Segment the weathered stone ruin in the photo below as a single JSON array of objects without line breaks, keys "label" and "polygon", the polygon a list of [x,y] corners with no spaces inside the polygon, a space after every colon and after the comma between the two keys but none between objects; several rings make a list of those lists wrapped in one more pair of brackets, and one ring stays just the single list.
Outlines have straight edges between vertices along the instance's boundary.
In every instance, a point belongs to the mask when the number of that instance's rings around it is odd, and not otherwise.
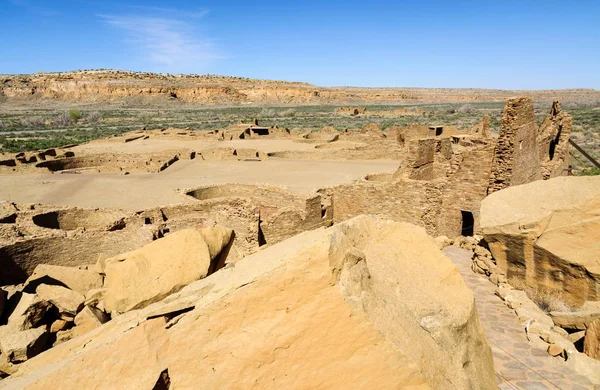
[{"label": "weathered stone ruin", "polygon": [[260,137],[262,138],[266,137],[273,138],[284,137],[290,134],[289,129],[280,127],[276,125],[270,127],[260,126],[256,118],[251,125],[242,122],[230,127],[222,133],[223,139],[251,139]]},{"label": "weathered stone ruin", "polygon": [[[145,130],[49,152],[11,156],[1,168],[7,172],[44,174],[75,173],[61,179],[122,172],[141,181],[163,176],[175,200],[131,209],[51,206],[25,202],[0,203],[0,371],[0,388],[43,388],[59,382],[63,388],[112,387],[150,388],[168,383],[181,389],[210,382],[212,387],[339,387],[355,382],[357,387],[493,388],[496,383],[492,354],[482,330],[473,295],[454,266],[438,249],[449,244],[473,251],[472,270],[489,277],[504,302],[515,311],[533,345],[540,340],[550,355],[569,361],[572,370],[600,385],[591,357],[600,358],[599,275],[597,253],[599,183],[594,178],[580,179],[577,185],[565,185],[566,175],[571,119],[556,102],[540,127],[536,125],[531,98],[514,98],[507,101],[499,134],[491,132],[489,115],[468,130],[439,124],[381,128],[374,124],[341,131],[329,125],[319,131],[300,131],[242,123],[210,132],[175,129]],[[343,179],[336,185],[305,187],[301,190],[259,181],[228,182],[207,172],[220,163],[244,172],[267,171],[279,161],[298,163],[279,175],[295,177],[297,167],[320,161],[308,171],[313,175],[332,160],[355,160],[361,166],[375,160],[391,160],[391,169]],[[520,279],[527,287],[560,290],[569,305],[581,308],[577,313],[561,310],[547,313],[508,283]]]},{"label": "weathered stone ruin", "polygon": [[[501,188],[565,174],[564,168],[568,163],[568,135],[570,131],[570,117],[561,111],[558,104],[554,105],[540,130],[535,123],[532,100],[528,98],[513,98],[506,105],[499,137],[483,136],[488,119],[482,119],[481,130],[462,133],[455,129],[441,126],[413,126],[396,130],[399,142],[404,143],[406,155],[400,167],[388,183],[368,181],[324,189],[334,200],[334,222],[338,222],[365,212],[401,221],[408,221],[424,227],[433,236],[444,235],[451,237],[463,234],[472,234],[479,231],[479,213],[481,202],[487,195]],[[547,142],[550,133],[555,138]]]},{"label": "weathered stone ruin", "polygon": [[355,116],[366,113],[367,112],[367,108],[363,107],[340,107],[336,109],[337,113],[346,115]]},{"label": "weathered stone ruin", "polygon": [[501,128],[493,159],[493,165],[488,193],[513,185],[523,184],[536,180],[564,175],[568,164],[568,153],[572,119],[569,115],[561,111],[559,102],[555,102],[549,114],[539,129],[535,121],[533,103],[530,98],[518,98],[509,100],[503,113]]},{"label": "weathered stone ruin", "polygon": [[157,232],[139,223],[130,223],[125,212],[117,210],[108,210],[69,208],[60,208],[36,205],[18,205],[3,203],[0,207],[0,212],[8,216],[0,226],[0,258],[2,270],[0,274],[0,284],[20,284],[30,276],[37,266],[44,264],[67,266],[92,265],[100,255],[110,256],[137,248],[152,241]]}]

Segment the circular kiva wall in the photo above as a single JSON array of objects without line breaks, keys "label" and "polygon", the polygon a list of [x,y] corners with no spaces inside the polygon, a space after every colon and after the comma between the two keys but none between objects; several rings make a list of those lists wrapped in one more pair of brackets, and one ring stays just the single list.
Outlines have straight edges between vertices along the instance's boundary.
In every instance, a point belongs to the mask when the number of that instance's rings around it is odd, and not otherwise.
[{"label": "circular kiva wall", "polygon": [[48,212],[36,215],[32,217],[34,224],[40,227],[52,229],[58,229],[67,231],[79,229],[79,228],[90,229],[116,230],[125,226],[122,224],[123,215],[116,212],[88,209],[67,209]]}]

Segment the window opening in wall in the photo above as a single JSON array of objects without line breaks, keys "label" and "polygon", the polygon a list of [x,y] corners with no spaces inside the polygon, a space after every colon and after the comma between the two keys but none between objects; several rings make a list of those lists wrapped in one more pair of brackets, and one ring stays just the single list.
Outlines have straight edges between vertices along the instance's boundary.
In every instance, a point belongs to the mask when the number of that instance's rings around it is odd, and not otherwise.
[{"label": "window opening in wall", "polygon": [[553,140],[551,140],[549,147],[549,159],[552,160],[553,160],[555,152],[556,147],[560,140],[561,132],[562,130],[562,126],[559,126],[559,128],[555,137]]},{"label": "window opening in wall", "polygon": [[258,229],[258,241],[259,247],[267,244],[264,234],[261,227],[261,222],[263,222],[259,220]]}]

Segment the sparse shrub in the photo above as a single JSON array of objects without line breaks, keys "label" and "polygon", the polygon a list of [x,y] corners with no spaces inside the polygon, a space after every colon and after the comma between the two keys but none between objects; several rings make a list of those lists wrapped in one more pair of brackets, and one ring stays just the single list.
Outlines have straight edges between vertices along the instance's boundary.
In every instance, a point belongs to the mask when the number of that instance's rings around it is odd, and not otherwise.
[{"label": "sparse shrub", "polygon": [[279,115],[283,117],[295,117],[297,113],[296,110],[289,108],[291,109],[287,109],[280,112]]},{"label": "sparse shrub", "polygon": [[276,116],[276,112],[274,109],[270,108],[263,108],[261,111],[260,116],[266,118],[270,117],[274,117]]},{"label": "sparse shrub", "polygon": [[476,111],[475,107],[474,107],[470,104],[465,104],[458,108],[457,112],[462,113],[468,114],[475,113]]},{"label": "sparse shrub", "polygon": [[30,118],[25,118],[21,119],[21,125],[25,127],[40,127],[45,125],[44,121],[42,118],[38,117],[34,117]]},{"label": "sparse shrub", "polygon": [[71,119],[73,123],[77,123],[82,116],[82,114],[80,110],[69,110],[68,114]]},{"label": "sparse shrub", "polygon": [[93,123],[98,121],[101,117],[101,115],[98,111],[94,111],[89,113],[86,118],[89,123]]},{"label": "sparse shrub", "polygon": [[579,108],[579,104],[575,102],[569,102],[563,105],[566,109],[575,109]]},{"label": "sparse shrub", "polygon": [[562,291],[536,288],[532,288],[526,284],[524,279],[513,277],[508,280],[508,282],[514,289],[525,291],[528,297],[542,310],[546,312],[557,311],[566,311],[568,312],[576,310],[564,302]]},{"label": "sparse shrub", "polygon": [[70,126],[73,122],[69,113],[70,112],[62,112],[54,122],[54,124],[61,126]]},{"label": "sparse shrub", "polygon": [[600,169],[598,168],[586,168],[579,171],[576,171],[574,174],[577,176],[593,176],[600,175]]},{"label": "sparse shrub", "polygon": [[533,302],[541,309],[546,312],[557,311],[573,311],[573,309],[561,300],[562,295],[560,292],[543,290],[539,290],[535,289],[528,293],[528,295]]},{"label": "sparse shrub", "polygon": [[153,116],[148,114],[144,114],[139,117],[139,119],[143,124],[144,128],[148,129],[152,127],[153,120]]}]

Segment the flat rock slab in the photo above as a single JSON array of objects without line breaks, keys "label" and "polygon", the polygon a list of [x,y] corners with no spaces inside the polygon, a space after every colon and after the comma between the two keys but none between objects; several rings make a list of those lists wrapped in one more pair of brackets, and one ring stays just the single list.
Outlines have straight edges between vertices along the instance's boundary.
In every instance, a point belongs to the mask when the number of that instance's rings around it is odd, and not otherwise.
[{"label": "flat rock slab", "polygon": [[33,273],[24,284],[27,286],[33,284],[53,284],[47,282],[49,279],[58,283],[56,284],[62,284],[68,288],[81,294],[86,294],[89,290],[102,287],[102,277],[92,270],[84,270],[74,267],[69,267],[46,264],[40,264],[35,269]]}]

